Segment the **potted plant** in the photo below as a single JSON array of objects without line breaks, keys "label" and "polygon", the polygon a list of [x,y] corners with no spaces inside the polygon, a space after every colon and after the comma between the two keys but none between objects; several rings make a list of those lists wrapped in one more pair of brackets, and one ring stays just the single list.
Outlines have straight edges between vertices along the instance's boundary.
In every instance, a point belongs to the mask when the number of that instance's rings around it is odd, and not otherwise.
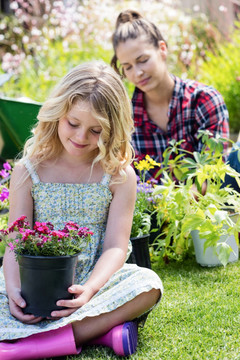
[{"label": "potted plant", "polygon": [[[194,240],[196,260],[199,261],[198,250],[202,250],[201,260],[208,249],[215,258],[211,264],[206,261],[200,261],[201,265],[213,266],[220,264],[226,265],[230,261],[234,261],[238,259],[238,232],[240,232],[240,218],[232,215],[240,212],[240,194],[228,186],[223,186],[223,182],[225,178],[226,174],[235,178],[238,183],[240,183],[240,175],[227,164],[224,160],[224,155],[222,152],[224,139],[220,137],[212,138],[210,133],[206,132],[200,132],[199,136],[204,144],[201,153],[196,152],[190,153],[184,157],[178,152],[176,161],[171,168],[172,171],[163,167],[162,172],[162,184],[155,187],[153,195],[158,195],[158,206],[157,215],[158,223],[161,228],[161,235],[158,240],[158,256],[167,261],[171,257],[182,257],[192,251],[192,237],[198,235],[198,239]],[[168,156],[171,152],[173,148],[169,148],[165,155]],[[195,245],[200,243],[200,247]]]},{"label": "potted plant", "polygon": [[[21,216],[6,229],[0,231],[0,238],[15,254],[19,265],[21,284],[21,294],[26,301],[27,305],[24,309],[24,313],[29,313],[38,316],[49,317],[53,310],[59,310],[63,308],[56,305],[57,300],[71,298],[72,296],[67,290],[69,286],[73,284],[76,264],[78,259],[78,255],[86,242],[90,241],[92,233],[88,228],[80,226],[72,222],[67,222],[62,230],[54,230],[54,226],[50,222],[46,223],[35,222],[32,230],[25,216]],[[14,238],[9,237],[14,232]]]},{"label": "potted plant", "polygon": [[155,201],[152,196],[153,189],[157,182],[153,179],[147,181],[145,177],[146,171],[154,167],[160,165],[157,163],[147,155],[146,157],[138,162],[134,162],[135,169],[138,171],[139,175],[137,178],[137,193],[132,225],[131,234],[130,238],[133,249],[128,262],[135,263],[140,266],[151,268],[150,256],[149,251],[149,242],[151,236],[152,220],[152,215],[155,209]]}]

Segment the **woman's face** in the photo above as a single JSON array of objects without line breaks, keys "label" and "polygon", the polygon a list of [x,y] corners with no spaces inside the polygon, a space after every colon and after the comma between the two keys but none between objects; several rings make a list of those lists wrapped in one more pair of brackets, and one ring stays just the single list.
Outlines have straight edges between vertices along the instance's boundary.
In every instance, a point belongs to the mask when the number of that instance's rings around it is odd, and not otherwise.
[{"label": "woman's face", "polygon": [[159,41],[158,48],[151,44],[145,36],[141,36],[136,39],[130,39],[125,42],[119,43],[116,52],[117,57],[123,69],[127,79],[144,92],[148,92],[154,90],[160,86],[164,86],[164,82],[166,77],[167,71],[166,63],[167,51],[166,45],[163,41]]}]

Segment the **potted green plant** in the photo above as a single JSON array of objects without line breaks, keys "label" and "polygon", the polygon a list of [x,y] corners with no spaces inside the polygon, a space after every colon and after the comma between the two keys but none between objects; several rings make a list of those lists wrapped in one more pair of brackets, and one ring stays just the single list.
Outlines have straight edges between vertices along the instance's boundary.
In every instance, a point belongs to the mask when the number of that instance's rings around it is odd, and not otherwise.
[{"label": "potted green plant", "polygon": [[152,221],[152,215],[155,209],[155,201],[152,197],[152,193],[156,182],[154,179],[146,181],[145,175],[146,171],[154,167],[160,165],[157,163],[147,155],[144,159],[134,162],[135,169],[138,171],[139,175],[137,178],[137,193],[132,226],[130,238],[133,249],[131,256],[130,254],[129,262],[136,263],[140,266],[151,268],[151,265],[149,251],[149,241],[151,233]]},{"label": "potted green plant", "polygon": [[134,211],[133,220],[130,238],[131,243],[132,247],[132,251],[128,259],[128,263],[134,263],[140,266],[151,268],[151,265],[149,251],[149,240],[151,224],[151,214],[147,211],[144,205],[145,201],[139,192],[137,193],[137,197]]},{"label": "potted green plant", "polygon": [[[67,222],[62,230],[54,230],[54,226],[50,222],[46,223],[35,222],[32,230],[25,216],[19,218],[5,230],[0,230],[0,240],[6,244],[15,254],[19,265],[21,285],[21,292],[23,297],[26,301],[27,305],[24,309],[24,313],[29,313],[38,316],[49,317],[52,311],[61,308],[56,305],[57,300],[71,298],[72,296],[67,290],[74,282],[75,269],[79,254],[82,249],[84,244],[90,240],[92,233],[88,228],[80,226],[72,222]],[[14,233],[14,238],[9,237]]]},{"label": "potted green plant", "polygon": [[[226,265],[230,261],[234,261],[238,259],[238,232],[240,232],[240,220],[239,216],[233,219],[233,214],[238,214],[240,211],[240,194],[229,187],[222,186],[226,174],[235,178],[238,183],[240,183],[240,175],[227,164],[224,160],[224,155],[222,152],[224,139],[220,137],[212,138],[208,132],[200,132],[199,136],[204,144],[201,153],[195,152],[184,157],[178,154],[176,162],[170,169],[177,169],[177,172],[171,172],[167,169],[162,170],[162,184],[156,187],[153,194],[158,196],[158,205],[157,216],[159,227],[161,227],[161,235],[158,240],[158,256],[163,259],[167,260],[171,257],[182,257],[193,250],[192,245],[192,237],[198,235],[198,239],[194,240],[196,260],[199,261],[199,256],[196,254],[199,248],[202,252],[201,259],[208,249],[215,258],[212,263],[201,261],[201,265],[212,266],[220,264]],[[169,148],[165,155],[173,151]],[[200,242],[201,246],[196,246]]]}]

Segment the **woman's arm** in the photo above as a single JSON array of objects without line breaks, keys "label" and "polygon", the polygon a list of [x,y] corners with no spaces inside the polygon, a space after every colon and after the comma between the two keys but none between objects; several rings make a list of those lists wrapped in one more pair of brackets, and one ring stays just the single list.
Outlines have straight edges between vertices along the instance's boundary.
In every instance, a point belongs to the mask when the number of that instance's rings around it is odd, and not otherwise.
[{"label": "woman's arm", "polygon": [[71,300],[60,300],[56,305],[69,307],[70,309],[60,311],[52,313],[53,316],[59,316],[57,317],[67,316],[86,303],[91,299],[94,294],[98,292],[114,273],[122,267],[125,261],[129,242],[136,197],[136,176],[134,170],[129,166],[126,171],[127,175],[127,181],[121,184],[116,184],[112,186],[113,198],[110,206],[106,230],[102,255],[97,262],[89,279],[83,286],[78,285],[74,285],[70,287],[69,291],[75,295],[75,299]]},{"label": "woman's arm", "polygon": [[[33,204],[31,193],[32,182],[26,171],[25,166],[19,164],[15,166],[11,176],[10,184],[9,209],[9,223],[14,222],[19,216],[26,215],[31,225],[32,225]],[[7,293],[9,298],[9,305],[11,314],[23,322],[32,323],[39,321],[39,319],[31,315],[24,315],[21,309],[26,306],[25,302],[20,293],[20,284],[19,267],[15,258],[15,254],[7,247],[4,257],[3,264],[3,268]]]},{"label": "woman's arm", "polygon": [[[199,93],[197,98],[195,112],[195,118],[196,122],[197,130],[207,130],[211,132],[214,136],[219,135],[224,138],[229,139],[229,116],[227,108],[225,103],[220,93],[216,90],[207,86]],[[196,130],[195,136],[198,146],[197,151],[201,152],[202,146],[202,142],[196,139],[198,134]],[[224,154],[227,150],[228,146],[227,140],[224,144]]]}]

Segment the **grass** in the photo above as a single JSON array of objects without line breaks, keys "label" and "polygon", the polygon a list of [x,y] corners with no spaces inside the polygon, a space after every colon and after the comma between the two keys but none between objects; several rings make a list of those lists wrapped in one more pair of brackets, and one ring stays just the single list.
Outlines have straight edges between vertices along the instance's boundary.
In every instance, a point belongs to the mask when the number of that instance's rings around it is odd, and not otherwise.
[{"label": "grass", "polygon": [[[240,343],[239,339],[240,317],[239,307],[240,303],[239,291],[240,261],[230,264],[225,267],[204,268],[196,264],[195,260],[189,259],[182,263],[171,263],[159,269],[154,269],[162,279],[164,286],[164,295],[160,304],[149,316],[144,328],[139,330],[139,343],[137,353],[132,356],[132,360],[208,360],[240,360]],[[67,360],[93,360],[119,359],[110,349],[99,346],[95,347],[85,347],[79,356],[68,357]]]}]

